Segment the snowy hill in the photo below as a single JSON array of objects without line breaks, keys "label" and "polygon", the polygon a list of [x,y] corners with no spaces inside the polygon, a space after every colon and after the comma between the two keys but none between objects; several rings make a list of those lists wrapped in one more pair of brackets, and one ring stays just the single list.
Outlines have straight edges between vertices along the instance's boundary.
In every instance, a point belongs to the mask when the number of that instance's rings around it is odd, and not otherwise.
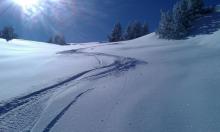
[{"label": "snowy hill", "polygon": [[[40,132],[48,132],[50,131],[57,132],[137,132],[219,132],[220,128],[220,88],[220,31],[217,27],[217,29],[207,34],[203,33],[185,40],[174,41],[168,40],[161,40],[153,33],[138,39],[129,41],[114,43],[93,43],[64,46],[60,46],[43,43],[20,40],[14,40],[8,43],[3,40],[0,40],[0,104],[0,131],[7,132],[27,131]],[[220,21],[215,20],[215,24],[219,24]],[[202,19],[199,23],[205,21]]]}]

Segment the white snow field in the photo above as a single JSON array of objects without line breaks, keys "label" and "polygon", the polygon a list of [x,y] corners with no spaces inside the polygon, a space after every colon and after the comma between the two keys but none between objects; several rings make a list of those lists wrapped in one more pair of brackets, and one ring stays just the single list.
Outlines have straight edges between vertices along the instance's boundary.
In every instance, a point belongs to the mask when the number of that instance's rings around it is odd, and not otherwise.
[{"label": "white snow field", "polygon": [[202,19],[203,23],[199,30],[207,29],[206,25],[208,20],[210,27],[208,32],[197,35],[184,40],[164,40],[160,39],[153,33],[138,39],[129,41],[114,43],[97,43],[79,44],[67,46],[59,46],[50,44],[20,40],[14,40],[8,43],[0,39],[0,132],[24,132],[28,131],[37,132],[220,132],[220,33],[219,26],[220,22],[214,16],[207,16]]}]

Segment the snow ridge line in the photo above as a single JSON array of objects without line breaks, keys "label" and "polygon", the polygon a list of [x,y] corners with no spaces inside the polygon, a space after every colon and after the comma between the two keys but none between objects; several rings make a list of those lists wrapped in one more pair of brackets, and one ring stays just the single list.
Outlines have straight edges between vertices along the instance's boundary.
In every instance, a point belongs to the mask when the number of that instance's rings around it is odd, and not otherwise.
[{"label": "snow ridge line", "polygon": [[[36,98],[45,94],[46,94],[54,89],[58,88],[58,87],[77,79],[90,72],[92,72],[98,70],[107,69],[98,73],[87,77],[84,78],[86,78],[99,77],[97,76],[103,75],[102,77],[114,71],[119,72],[129,70],[130,68],[134,68],[137,64],[147,64],[146,62],[140,61],[132,58],[128,58],[119,56],[112,55],[101,53],[93,53],[79,52],[75,52],[75,49],[73,53],[86,54],[93,56],[97,55],[101,56],[105,56],[117,58],[116,61],[115,61],[111,64],[97,68],[96,68],[79,73],[63,81],[48,87],[44,88],[40,90],[27,95],[22,97],[16,98],[13,100],[0,107],[0,117],[10,111],[31,101],[32,100],[36,99]],[[69,53],[70,51],[65,51],[67,52],[62,52],[65,53]],[[71,50],[71,53],[72,53],[73,50]],[[106,68],[110,68],[108,69]]]},{"label": "snow ridge line", "polygon": [[46,127],[43,131],[44,132],[49,132],[53,127],[59,120],[60,118],[61,120],[61,118],[70,107],[77,102],[79,98],[88,92],[92,90],[94,90],[94,87],[93,89],[89,89],[79,94],[75,97],[73,101],[72,101],[58,114]]}]

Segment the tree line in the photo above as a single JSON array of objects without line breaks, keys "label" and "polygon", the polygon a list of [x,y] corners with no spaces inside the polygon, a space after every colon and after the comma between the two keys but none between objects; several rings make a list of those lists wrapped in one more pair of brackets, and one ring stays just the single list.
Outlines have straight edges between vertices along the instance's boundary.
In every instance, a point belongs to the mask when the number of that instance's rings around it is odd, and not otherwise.
[{"label": "tree line", "polygon": [[[172,9],[167,11],[162,11],[161,9],[161,16],[158,28],[157,27],[156,34],[162,39],[177,39],[175,40],[187,38],[186,37],[190,34],[190,29],[192,26],[194,21],[198,18],[206,14],[208,14],[214,11],[213,7],[206,8],[203,0],[179,0],[173,7]],[[108,41],[110,42],[114,42],[134,39],[148,34],[149,33],[148,26],[147,24],[141,24],[140,22],[136,21],[134,22],[129,24],[125,30],[124,31],[120,23],[116,23],[111,33],[108,37]]]},{"label": "tree line", "polygon": [[[110,42],[114,42],[126,40],[131,40],[148,34],[149,33],[148,26],[146,23],[142,23],[138,21],[134,21],[134,22],[129,23],[126,29],[124,31],[121,24],[120,23],[116,23],[110,35],[108,35],[108,41]],[[8,27],[3,27],[5,28],[1,31],[0,32],[0,38],[6,39],[8,41],[18,38],[18,36],[15,32],[13,27],[11,26],[6,26]],[[50,37],[48,41],[46,42],[60,45],[67,45],[66,40],[65,42],[65,37],[62,35],[55,35],[51,37]]]},{"label": "tree line", "polygon": [[142,23],[138,21],[134,21],[134,22],[129,23],[125,30],[123,30],[122,26],[119,22],[115,24],[112,31],[108,37],[108,41],[111,42],[115,42],[127,40],[131,40],[136,38],[141,37],[148,34],[149,32],[148,25],[145,23],[142,24]]},{"label": "tree line", "polygon": [[[0,38],[7,40],[5,41],[10,41],[10,40],[19,38],[19,37],[12,26],[8,26],[4,27],[1,31],[0,29]],[[64,36],[60,35],[55,35],[51,37],[50,37],[48,41],[46,42],[60,45],[67,45],[66,41],[65,40]]]},{"label": "tree line", "polygon": [[161,20],[160,20],[158,29],[156,32],[156,34],[160,37],[158,38],[167,39],[183,39],[189,35],[190,31],[190,29],[194,20],[198,18],[207,13],[209,13],[213,11],[213,9],[211,8],[205,8],[204,5],[204,1],[202,0],[180,0],[174,5],[172,10],[166,11],[161,11]]}]

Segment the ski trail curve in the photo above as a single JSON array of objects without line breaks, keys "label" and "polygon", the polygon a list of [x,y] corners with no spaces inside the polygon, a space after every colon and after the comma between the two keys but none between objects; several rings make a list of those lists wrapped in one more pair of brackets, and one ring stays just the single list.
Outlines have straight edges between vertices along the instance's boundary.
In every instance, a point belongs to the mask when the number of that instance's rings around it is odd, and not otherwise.
[{"label": "ski trail curve", "polygon": [[[103,62],[102,61],[98,56],[110,57],[114,59],[115,60],[111,63],[107,65],[102,66],[81,72],[71,77],[48,87],[42,88],[41,90],[28,94],[28,95],[16,98],[9,102],[5,103],[5,104],[0,106],[0,131],[23,131],[26,127],[27,126],[31,124],[33,126],[43,110],[43,105],[47,100],[51,98],[52,94],[58,90],[59,89],[64,89],[66,84],[70,83],[73,81],[77,80],[78,83],[80,83],[80,80],[97,79],[107,76],[114,73],[119,73],[127,71],[130,69],[134,68],[138,65],[145,64],[147,64],[147,62],[142,61],[132,58],[113,55],[101,53],[93,53],[81,52],[77,50],[69,50],[71,51],[66,51],[58,53],[59,54],[82,54],[95,57],[99,62]],[[76,102],[81,95],[79,97],[75,98],[76,100],[65,108],[61,113],[61,115],[57,115],[57,117],[48,125],[49,130],[54,126],[57,120],[58,117],[58,121],[59,120],[68,108],[75,102]],[[25,114],[28,112],[26,111],[33,114]],[[29,131],[32,128],[28,128]],[[28,118],[30,120],[25,120]],[[48,129],[45,129],[45,131],[48,130]]]},{"label": "ski trail curve", "polygon": [[63,81],[48,87],[42,89],[38,91],[32,93],[25,96],[21,97],[15,99],[10,102],[9,102],[2,106],[0,106],[0,117],[4,114],[22,105],[23,105],[36,97],[40,96],[44,94],[45,94],[51,90],[53,90],[53,89],[65,84],[68,82],[69,82],[78,78],[91,71],[93,70],[87,70],[89,71],[85,71],[71,77]]}]

